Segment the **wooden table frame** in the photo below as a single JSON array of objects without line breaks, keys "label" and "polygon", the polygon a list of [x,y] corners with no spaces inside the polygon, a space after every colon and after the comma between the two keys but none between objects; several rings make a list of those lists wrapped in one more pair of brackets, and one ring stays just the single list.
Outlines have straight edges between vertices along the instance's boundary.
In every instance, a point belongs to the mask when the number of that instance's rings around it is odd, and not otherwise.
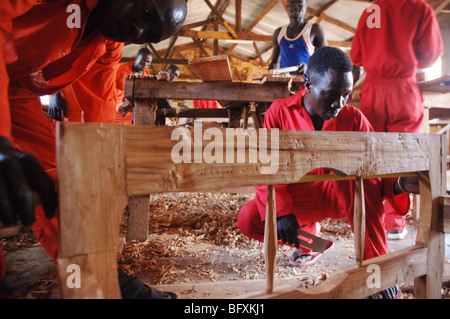
[{"label": "wooden table frame", "polygon": [[[421,298],[440,298],[444,259],[444,231],[449,231],[449,214],[447,208],[450,201],[446,196],[446,177],[447,135],[427,134],[395,133],[279,131],[279,166],[277,174],[261,174],[262,163],[177,163],[172,162],[171,151],[179,141],[170,139],[174,128],[87,123],[59,123],[57,137],[57,163],[60,198],[60,246],[59,271],[63,298],[120,298],[117,276],[117,242],[121,217],[128,196],[146,195],[164,192],[195,192],[208,191],[213,187],[237,187],[257,185],[269,185],[265,245],[267,276],[267,289],[248,297],[267,298],[359,298],[415,278],[415,296]],[[358,262],[314,288],[301,290],[290,287],[274,291],[273,287],[276,246],[275,198],[272,185],[301,182],[306,173],[318,167],[333,168],[346,178],[356,179],[355,204],[355,252]],[[415,245],[390,254],[362,261],[361,257],[364,238],[364,192],[361,181],[364,178],[410,175],[418,174],[420,180],[421,212]],[[379,287],[370,289],[366,283],[367,267],[376,263],[381,269],[381,282]],[[66,272],[68,265],[79,265],[81,273],[81,288],[70,288],[65,284],[70,273]],[[249,142],[245,149],[246,154],[255,149],[255,145]],[[192,136],[188,128],[178,128],[187,136]],[[236,147],[225,142],[223,148]],[[321,175],[316,178],[329,178],[334,177]],[[209,141],[202,141],[203,148]],[[271,139],[266,146],[273,145]]]},{"label": "wooden table frame", "polygon": [[[179,81],[171,82],[158,80],[153,76],[128,76],[125,80],[125,95],[134,101],[133,115],[134,119],[134,125],[146,125],[155,126],[157,117],[194,118],[228,118],[228,127],[236,128],[240,126],[241,117],[243,121],[243,127],[247,128],[248,118],[251,117],[256,128],[263,128],[263,114],[266,106],[270,105],[274,100],[292,95],[286,82],[249,83],[228,81],[206,82]],[[127,240],[146,241],[148,234],[148,218],[149,198],[145,196],[134,196],[129,199],[128,209],[129,213],[129,226],[127,232]],[[158,109],[155,99],[207,100],[217,100],[224,104],[227,103],[228,107],[221,109],[195,109],[179,110],[178,114],[174,109]],[[302,79],[296,78],[297,83]]]}]

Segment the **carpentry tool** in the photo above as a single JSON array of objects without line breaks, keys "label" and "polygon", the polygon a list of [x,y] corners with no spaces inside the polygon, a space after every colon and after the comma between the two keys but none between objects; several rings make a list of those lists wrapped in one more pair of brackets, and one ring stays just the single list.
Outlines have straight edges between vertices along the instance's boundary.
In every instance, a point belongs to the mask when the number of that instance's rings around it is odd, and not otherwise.
[{"label": "carpentry tool", "polygon": [[297,66],[286,67],[284,68],[273,69],[269,70],[270,73],[279,74],[294,72],[296,72],[299,68],[298,64]]},{"label": "carpentry tool", "polygon": [[311,234],[298,228],[297,230],[297,234],[307,238],[312,239],[312,243],[310,243],[306,241],[299,238],[299,240],[300,244],[304,246],[312,249],[321,253],[323,253],[328,245],[328,241],[321,238],[317,236]]},{"label": "carpentry tool", "polygon": [[281,74],[293,72],[296,72],[301,69],[304,71],[302,73],[306,72],[307,65],[303,63],[301,63],[299,64],[294,66],[282,68],[274,69],[269,70],[270,73],[277,74]]}]

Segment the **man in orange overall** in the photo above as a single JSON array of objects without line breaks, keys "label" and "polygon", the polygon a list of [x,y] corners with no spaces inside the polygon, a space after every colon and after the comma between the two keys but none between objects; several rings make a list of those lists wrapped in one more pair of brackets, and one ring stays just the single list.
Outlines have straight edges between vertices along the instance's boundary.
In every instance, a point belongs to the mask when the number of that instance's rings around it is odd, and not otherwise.
[{"label": "man in orange overall", "polygon": [[[126,2],[119,0],[97,0],[17,1],[7,0],[0,3],[0,19],[2,30],[2,47],[0,58],[0,114],[0,177],[0,219],[6,224],[14,222],[19,218],[24,223],[31,224],[36,236],[56,263],[58,255],[56,218],[49,219],[56,211],[55,179],[55,143],[53,127],[42,113],[39,96],[52,94],[70,85],[84,111],[85,120],[91,122],[114,122],[116,102],[115,77],[118,62],[121,57],[124,42],[140,43],[158,42],[169,37],[179,29],[184,21],[187,9],[185,0],[173,0],[162,2],[147,0]],[[69,22],[68,5],[74,8],[79,25],[74,27]],[[37,192],[43,205],[34,210],[33,191]],[[138,296],[149,297],[153,290],[141,289]],[[168,297],[157,292],[152,297]]]},{"label": "man in orange overall", "polygon": [[115,117],[115,123],[122,123],[128,125],[133,125],[133,113],[127,111],[132,107],[132,103],[124,97],[125,77],[132,74],[139,75],[149,75],[148,69],[152,61],[152,55],[149,49],[143,48],[138,51],[135,61],[132,61],[119,64],[116,76],[116,83],[117,105]]},{"label": "man in orange overall", "polygon": [[[270,107],[265,116],[264,126],[269,129],[323,131],[373,131],[369,122],[359,110],[346,104],[353,87],[352,65],[345,53],[336,48],[324,47],[317,50],[310,58],[305,89],[288,98],[276,100]],[[316,235],[315,223],[327,218],[339,219],[347,218],[353,229],[354,181],[327,181],[299,184],[275,185],[278,240],[280,244],[288,244],[297,247],[289,262],[297,267],[316,261],[320,254],[300,247],[297,232],[298,227]],[[405,213],[409,207],[397,202],[395,195],[400,193],[395,178],[383,179],[364,179],[366,214],[366,233],[363,259],[367,259],[389,253],[383,222],[384,209],[382,204],[384,199],[389,200],[399,212]],[[244,205],[238,216],[237,224],[242,233],[249,237],[260,241],[264,241],[264,224],[267,195],[267,186],[256,186],[256,198]],[[417,181],[414,182],[415,188],[410,188],[410,180],[403,179],[405,189],[417,192]],[[331,174],[328,169],[318,168],[310,174]],[[400,292],[396,287],[386,292],[392,298]]]},{"label": "man in orange overall", "polygon": [[[416,76],[417,68],[426,68],[432,66],[443,53],[443,44],[439,26],[433,9],[423,0],[378,0],[364,12],[360,18],[352,44],[351,53],[352,62],[357,66],[364,66],[366,76],[361,93],[361,110],[377,132],[405,132],[418,133],[422,124],[424,108],[421,93],[417,85]],[[391,206],[387,202],[385,222],[389,238],[396,239],[403,238],[406,232],[404,218],[395,213]]]}]

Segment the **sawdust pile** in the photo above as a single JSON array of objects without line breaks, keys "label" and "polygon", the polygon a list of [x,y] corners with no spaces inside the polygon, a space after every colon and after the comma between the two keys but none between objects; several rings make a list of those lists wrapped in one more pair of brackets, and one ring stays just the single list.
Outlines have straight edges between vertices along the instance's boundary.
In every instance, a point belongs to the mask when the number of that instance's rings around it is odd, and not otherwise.
[{"label": "sawdust pile", "polygon": [[[265,279],[264,252],[262,243],[248,238],[240,233],[236,225],[237,216],[242,206],[254,197],[254,194],[206,193],[166,193],[151,196],[149,232],[151,234],[146,242],[129,242],[125,244],[119,258],[119,264],[126,273],[143,279],[149,284],[171,284],[185,282],[250,279]],[[306,287],[317,284],[328,277],[336,268],[324,266],[309,273],[303,269],[288,266],[287,262],[294,249],[289,247],[278,247],[276,277],[287,277],[296,276],[300,286]],[[330,235],[334,239],[353,237],[350,227],[346,221],[326,220],[321,223],[322,234]],[[124,230],[127,224],[124,219]]]}]

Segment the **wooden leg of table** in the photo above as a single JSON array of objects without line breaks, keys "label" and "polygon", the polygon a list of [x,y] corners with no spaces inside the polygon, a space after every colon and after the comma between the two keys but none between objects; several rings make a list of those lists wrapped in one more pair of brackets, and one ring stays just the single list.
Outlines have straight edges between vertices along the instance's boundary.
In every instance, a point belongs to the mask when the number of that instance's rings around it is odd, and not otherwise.
[{"label": "wooden leg of table", "polygon": [[443,271],[445,256],[445,235],[443,231],[443,220],[439,214],[439,204],[440,196],[446,193],[446,158],[448,151],[448,141],[446,135],[433,135],[433,139],[430,148],[430,168],[428,172],[419,174],[420,188],[420,216],[416,240],[416,244],[427,247],[428,248],[427,267],[427,275],[416,278],[414,282],[415,288],[415,294],[417,298],[440,299],[443,277]]},{"label": "wooden leg of table", "polygon": [[360,265],[363,260],[364,251],[365,231],[366,226],[365,217],[365,208],[363,179],[357,176],[355,183],[354,213],[354,241],[356,260]]},{"label": "wooden leg of table", "polygon": [[275,265],[276,260],[277,240],[277,234],[276,211],[275,194],[275,190],[273,185],[268,185],[268,193],[266,209],[265,230],[264,242],[265,250],[265,261],[267,281],[267,285],[266,292],[269,294],[273,292],[274,283]]},{"label": "wooden leg of table", "polygon": [[249,111],[247,106],[244,106],[242,109],[243,128],[243,129],[247,129],[248,125],[248,113]]},{"label": "wooden leg of table", "polygon": [[239,128],[240,126],[240,121],[242,112],[241,108],[233,107],[229,107],[228,110],[229,119],[228,128]]},{"label": "wooden leg of table", "polygon": [[129,213],[127,231],[126,240],[129,241],[135,240],[140,241],[146,241],[148,236],[149,214],[149,196],[138,196],[134,197],[130,197],[128,203],[128,209]]},{"label": "wooden leg of table", "polygon": [[126,204],[125,183],[125,148],[124,127],[120,125],[108,124],[97,124],[68,123],[58,126],[57,140],[59,203],[59,263],[58,268],[61,286],[61,298],[120,298],[117,270],[117,242],[123,210]]},{"label": "wooden leg of table", "polygon": [[[134,240],[143,241],[147,240],[148,233],[149,213],[149,196],[129,197],[128,209],[129,215],[128,219],[127,240]],[[134,117],[134,125],[148,125],[155,126],[156,122],[158,108],[156,99],[135,99],[133,115]]]}]

